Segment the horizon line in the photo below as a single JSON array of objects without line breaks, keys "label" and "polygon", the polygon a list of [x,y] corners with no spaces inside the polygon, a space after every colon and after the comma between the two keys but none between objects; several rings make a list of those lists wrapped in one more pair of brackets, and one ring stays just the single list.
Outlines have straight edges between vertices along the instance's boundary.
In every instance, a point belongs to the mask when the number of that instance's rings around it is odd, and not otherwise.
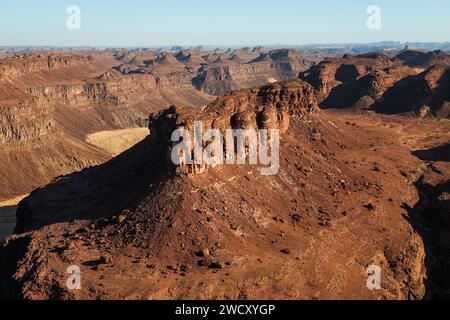
[{"label": "horizon line", "polygon": [[212,44],[177,44],[155,45],[139,45],[135,46],[131,45],[122,46],[118,45],[93,45],[89,44],[83,45],[53,45],[48,44],[36,45],[20,45],[0,44],[0,48],[121,48],[126,49],[130,48],[137,49],[155,48],[182,47],[184,48],[189,47],[206,47],[229,48],[261,47],[307,47],[340,46],[345,47],[345,46],[368,45],[373,45],[387,43],[402,45],[413,44],[423,44],[446,45],[450,44],[450,40],[446,41],[409,41],[387,40],[381,40],[383,41],[361,42],[333,42],[294,44],[230,44],[226,45]]}]

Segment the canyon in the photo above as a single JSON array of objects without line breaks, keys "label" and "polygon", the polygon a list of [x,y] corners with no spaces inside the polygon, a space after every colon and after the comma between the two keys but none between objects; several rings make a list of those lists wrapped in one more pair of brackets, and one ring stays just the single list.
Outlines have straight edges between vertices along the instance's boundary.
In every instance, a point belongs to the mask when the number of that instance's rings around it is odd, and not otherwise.
[{"label": "canyon", "polygon": [[[32,192],[18,204],[14,233],[3,240],[0,250],[0,297],[12,299],[409,299],[448,298],[449,280],[445,273],[449,266],[450,133],[449,56],[439,51],[429,53],[404,50],[392,57],[379,53],[325,57],[306,57],[291,49],[268,50],[260,47],[235,50],[184,50],[173,52],[110,50],[86,53],[35,53],[4,58],[0,64],[0,154],[0,200]],[[210,129],[280,129],[280,171],[274,176],[260,175],[260,165],[174,165],[168,156],[174,146],[170,136],[176,128],[192,128],[197,120]],[[67,268],[73,264],[82,268],[82,286],[79,291],[66,288]],[[381,266],[383,283],[381,290],[369,290],[366,285],[368,266]],[[120,135],[96,140],[107,132],[132,129],[140,131],[118,149],[114,144]]]},{"label": "canyon", "polygon": [[[108,152],[85,141],[88,135],[98,132],[143,127],[147,126],[148,114],[174,104],[178,104],[190,107],[201,107],[213,100],[215,94],[222,94],[229,90],[261,85],[271,81],[292,79],[315,62],[290,50],[278,50],[270,53],[264,49],[244,49],[211,52],[191,51],[172,52],[130,51],[125,50],[89,52],[15,54],[0,61],[0,166],[3,170],[0,176],[0,201],[28,193],[41,185],[48,183],[55,177],[104,162],[112,157]],[[260,61],[259,56],[268,56]]]}]

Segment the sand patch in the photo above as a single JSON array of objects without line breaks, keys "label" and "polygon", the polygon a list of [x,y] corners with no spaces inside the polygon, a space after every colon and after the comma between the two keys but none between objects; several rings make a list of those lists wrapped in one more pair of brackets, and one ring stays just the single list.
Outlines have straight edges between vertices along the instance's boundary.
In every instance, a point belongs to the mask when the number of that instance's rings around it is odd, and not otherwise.
[{"label": "sand patch", "polygon": [[149,130],[146,128],[127,128],[129,129],[124,129],[109,131],[104,131],[98,132],[91,134],[86,137],[86,142],[96,146],[106,151],[113,156],[116,156],[125,151],[144,139],[149,134]]}]

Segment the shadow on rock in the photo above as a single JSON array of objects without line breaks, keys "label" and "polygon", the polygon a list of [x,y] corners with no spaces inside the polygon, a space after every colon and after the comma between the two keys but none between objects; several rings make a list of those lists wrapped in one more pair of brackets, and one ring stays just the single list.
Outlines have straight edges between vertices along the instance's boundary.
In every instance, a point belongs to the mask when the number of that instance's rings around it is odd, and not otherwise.
[{"label": "shadow on rock", "polygon": [[420,150],[412,152],[412,154],[422,160],[429,161],[439,161],[450,162],[450,143],[448,143],[448,144],[434,148],[426,150]]},{"label": "shadow on rock", "polygon": [[57,178],[53,183],[32,192],[30,196],[19,203],[17,214],[17,224],[15,230],[16,234],[37,230],[48,225],[76,220],[91,220],[111,217],[120,213],[124,208],[128,208],[148,193],[150,188],[161,180],[163,175],[167,173],[165,156],[159,140],[147,138],[134,147],[108,162],[98,166],[85,169],[79,172]]},{"label": "shadow on rock", "polygon": [[[426,251],[425,266],[427,271],[426,290],[426,299],[450,299],[450,278],[449,274],[450,266],[450,182],[448,168],[448,156],[450,148],[450,144],[440,147],[428,150],[414,152],[415,155],[424,160],[444,161],[438,165],[435,163],[431,164],[428,171],[415,183],[421,200],[412,208],[404,203],[404,209],[408,211],[408,215],[407,219],[422,238]],[[441,170],[435,169],[437,165]]]}]

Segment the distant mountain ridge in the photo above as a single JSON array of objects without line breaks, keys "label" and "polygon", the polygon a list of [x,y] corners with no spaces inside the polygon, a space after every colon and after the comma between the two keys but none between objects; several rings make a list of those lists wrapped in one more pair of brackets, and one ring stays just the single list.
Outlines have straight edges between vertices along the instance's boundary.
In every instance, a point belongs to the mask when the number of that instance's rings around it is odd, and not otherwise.
[{"label": "distant mountain ridge", "polygon": [[193,50],[210,51],[232,49],[236,50],[241,49],[258,50],[264,48],[271,50],[284,49],[293,49],[297,50],[301,53],[305,53],[309,52],[317,54],[327,54],[334,55],[342,53],[345,50],[353,52],[355,54],[359,54],[376,51],[391,50],[400,50],[407,48],[414,50],[435,51],[435,50],[450,51],[450,41],[444,42],[412,42],[390,41],[379,41],[381,42],[363,43],[334,43],[312,44],[300,44],[296,45],[276,44],[245,46],[247,45],[211,45],[189,46],[149,46],[135,47],[107,46],[86,46],[78,47],[56,46],[0,46],[0,52],[12,52],[55,51],[79,51],[77,50],[86,51],[112,49],[123,49],[141,51],[155,50],[177,52],[183,50]]}]

